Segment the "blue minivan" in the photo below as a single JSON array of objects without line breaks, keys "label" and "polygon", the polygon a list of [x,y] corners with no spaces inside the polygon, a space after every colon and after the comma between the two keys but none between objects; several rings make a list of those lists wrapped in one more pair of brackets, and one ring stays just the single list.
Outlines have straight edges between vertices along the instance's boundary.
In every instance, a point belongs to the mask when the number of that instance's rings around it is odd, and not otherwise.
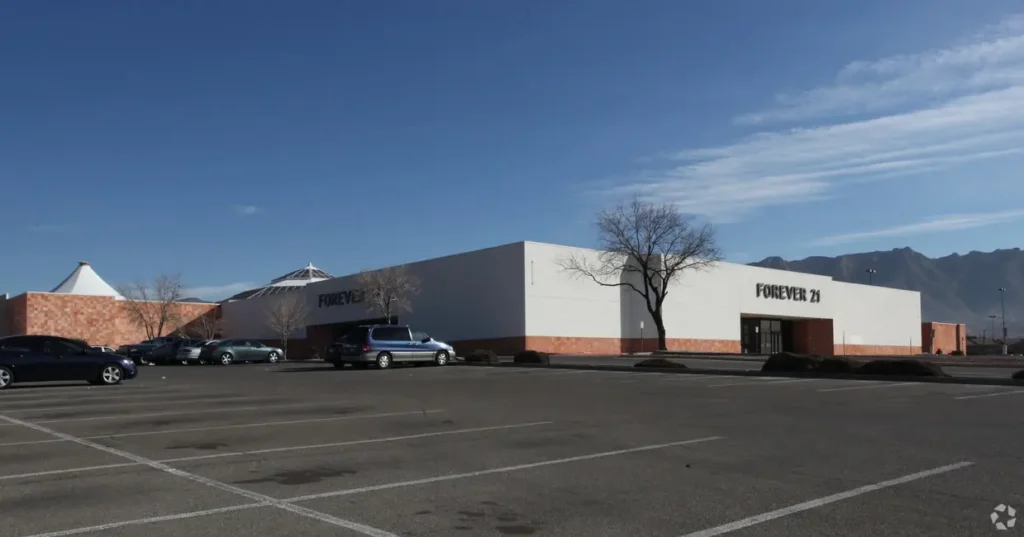
[{"label": "blue minivan", "polygon": [[411,330],[409,326],[397,325],[370,325],[357,327],[330,346],[327,350],[326,361],[331,363],[338,369],[349,363],[357,367],[364,367],[373,363],[380,369],[389,368],[392,364],[401,362],[430,363],[441,366],[446,365],[455,354],[452,346],[434,339],[425,333]]}]

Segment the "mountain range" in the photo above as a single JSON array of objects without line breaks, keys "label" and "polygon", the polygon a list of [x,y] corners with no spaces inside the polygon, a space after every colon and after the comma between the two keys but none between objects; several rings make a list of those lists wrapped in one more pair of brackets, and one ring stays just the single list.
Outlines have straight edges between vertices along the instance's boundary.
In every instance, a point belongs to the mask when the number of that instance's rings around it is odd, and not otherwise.
[{"label": "mountain range", "polygon": [[1005,298],[1005,312],[1009,338],[1024,336],[1024,252],[1019,248],[983,252],[973,251],[964,255],[957,254],[936,258],[930,258],[908,247],[893,250],[850,254],[833,257],[811,257],[800,260],[788,261],[778,257],[770,257],[750,265],[762,267],[829,276],[838,281],[870,284],[921,292],[922,320],[931,321],[967,323],[969,334],[980,336],[984,333],[990,337],[993,325],[990,315],[995,315],[995,329],[997,336],[1001,335],[1002,313],[1001,298]]}]

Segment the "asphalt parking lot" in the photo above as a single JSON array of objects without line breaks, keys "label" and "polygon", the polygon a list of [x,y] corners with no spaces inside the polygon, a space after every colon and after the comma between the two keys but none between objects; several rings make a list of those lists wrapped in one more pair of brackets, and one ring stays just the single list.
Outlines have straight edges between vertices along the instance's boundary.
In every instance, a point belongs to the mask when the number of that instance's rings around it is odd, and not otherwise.
[{"label": "asphalt parking lot", "polygon": [[[940,365],[945,372],[954,377],[973,378],[1009,379],[1016,371],[1024,369],[1024,360],[1015,360],[1002,357],[971,357],[970,359],[981,363],[977,365],[965,366],[943,364],[950,360],[932,356],[923,358]],[[709,355],[703,356],[695,355],[693,356],[669,356],[671,360],[683,363],[693,369],[733,370],[738,371],[760,371],[762,364],[767,357],[739,359]],[[635,356],[621,355],[552,355],[551,364],[579,366],[624,365],[628,366],[651,357],[646,355]],[[998,365],[986,364],[986,360],[1003,362]],[[512,357],[503,357],[503,361],[512,362]]]},{"label": "asphalt parking lot", "polygon": [[21,386],[0,394],[0,536],[104,535],[109,536],[265,535],[274,536],[655,536],[659,537],[871,535],[999,535],[989,516],[998,504],[1024,509],[1023,390],[1014,387],[816,379],[764,379],[747,377],[459,366],[339,371],[316,364],[275,365],[143,368],[138,379],[113,388],[78,385]]}]

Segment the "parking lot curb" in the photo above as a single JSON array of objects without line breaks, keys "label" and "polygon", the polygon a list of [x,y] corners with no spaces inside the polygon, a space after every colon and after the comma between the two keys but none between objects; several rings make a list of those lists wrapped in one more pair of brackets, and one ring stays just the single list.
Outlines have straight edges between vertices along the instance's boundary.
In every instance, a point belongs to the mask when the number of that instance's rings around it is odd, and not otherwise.
[{"label": "parking lot curb", "polygon": [[846,380],[909,382],[948,384],[1010,386],[1024,386],[1024,382],[1009,378],[921,377],[917,376],[885,375],[828,374],[796,372],[764,372],[757,370],[716,369],[706,368],[640,368],[631,366],[603,365],[554,364],[546,365],[540,364],[504,363],[492,364],[457,361],[449,365],[476,367],[534,369],[551,369],[582,370],[642,373],[662,373],[749,377],[796,378]]},{"label": "parking lot curb", "polygon": [[[1024,359],[1018,363],[996,362],[987,362],[979,361],[975,362],[962,360],[954,361],[927,355],[904,356],[901,358],[922,359],[944,367],[1000,368],[1019,369],[1024,369]],[[704,353],[695,353],[691,354],[666,352],[655,352],[653,356],[671,359],[702,360],[707,360],[762,363],[769,357],[765,356],[759,358],[725,354],[715,355]],[[891,359],[893,356],[884,356],[836,355],[840,357],[862,361],[876,359]]]}]

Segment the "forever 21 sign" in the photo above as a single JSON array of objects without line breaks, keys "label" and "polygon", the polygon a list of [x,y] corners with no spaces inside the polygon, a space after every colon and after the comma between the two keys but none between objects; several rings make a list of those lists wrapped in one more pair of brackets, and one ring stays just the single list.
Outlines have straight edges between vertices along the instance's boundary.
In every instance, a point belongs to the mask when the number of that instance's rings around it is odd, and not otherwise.
[{"label": "forever 21 sign", "polygon": [[821,299],[821,295],[820,290],[814,289],[808,289],[801,287],[770,284],[758,283],[756,289],[756,296],[767,299],[773,299],[815,303],[820,303]]},{"label": "forever 21 sign", "polygon": [[366,290],[356,289],[318,295],[318,308],[342,306],[364,302],[366,298]]}]

